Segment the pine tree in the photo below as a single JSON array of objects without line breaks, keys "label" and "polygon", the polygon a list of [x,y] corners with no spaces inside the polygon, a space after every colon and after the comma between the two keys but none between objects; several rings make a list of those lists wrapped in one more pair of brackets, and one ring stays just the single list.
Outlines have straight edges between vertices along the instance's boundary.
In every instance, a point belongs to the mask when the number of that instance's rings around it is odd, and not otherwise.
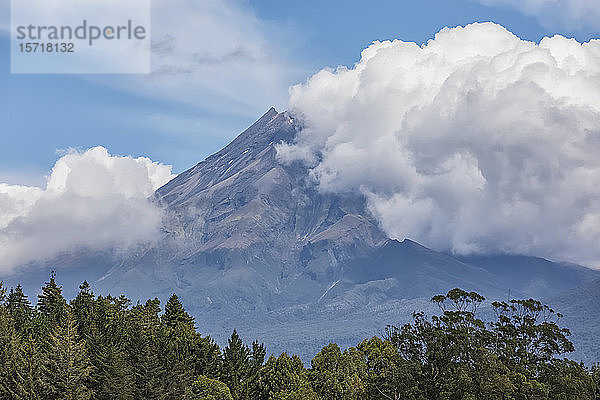
[{"label": "pine tree", "polygon": [[89,336],[91,326],[93,321],[93,317],[95,301],[94,295],[90,288],[89,284],[86,280],[79,286],[80,290],[76,298],[72,300],[71,305],[72,312],[78,327],[78,333],[81,338],[85,338]]},{"label": "pine tree", "polygon": [[[19,399],[23,392],[22,387],[22,381],[20,372],[20,368],[22,361],[20,335],[15,329],[13,321],[10,315],[4,306],[0,307],[0,398],[13,399]],[[0,298],[5,293],[0,282]]]},{"label": "pine tree", "polygon": [[234,329],[231,336],[228,340],[228,345],[224,350],[223,354],[222,381],[227,384],[234,399],[236,400],[241,398],[243,394],[243,384],[249,375],[250,371],[249,356],[250,352],[247,346],[244,345],[236,330]]},{"label": "pine tree", "polygon": [[162,321],[165,331],[165,336],[161,339],[166,340],[163,347],[165,351],[163,358],[164,366],[167,373],[167,384],[166,389],[168,398],[180,398],[185,395],[185,391],[196,377],[195,368],[194,356],[196,345],[196,338],[197,334],[194,327],[194,319],[185,310],[177,295],[173,294],[169,299],[165,306],[165,312],[162,317]]},{"label": "pine tree", "polygon": [[16,288],[11,290],[7,297],[6,304],[7,309],[13,320],[15,328],[18,332],[25,336],[29,333],[33,325],[33,308],[28,298],[23,292],[21,285],[19,284]]},{"label": "pine tree", "polygon": [[138,304],[130,310],[127,328],[127,349],[128,357],[132,367],[132,374],[134,381],[134,399],[155,400],[166,398],[165,382],[167,375],[164,359],[168,356],[163,345],[167,342],[165,330],[160,318],[160,301],[156,298],[148,301],[143,305]]},{"label": "pine tree", "polygon": [[163,383],[166,373],[158,355],[159,350],[156,344],[156,339],[152,332],[141,330],[139,326],[131,330],[133,334],[130,340],[129,347],[129,356],[133,369],[134,386],[133,389],[135,399],[139,399],[156,400],[164,398],[165,389]]},{"label": "pine tree", "polygon": [[10,395],[9,397],[14,400],[40,400],[44,399],[42,375],[43,375],[39,348],[33,338],[31,336],[22,340],[13,360],[15,363],[4,371],[11,371],[10,375],[2,379],[2,385]]},{"label": "pine tree", "polygon": [[192,342],[191,343],[190,355],[195,377],[202,375],[215,379],[219,377],[222,362],[221,357],[221,352],[219,346],[209,337],[203,337],[198,333],[194,333]]},{"label": "pine tree", "polygon": [[179,324],[182,324],[190,329],[194,329],[194,318],[187,313],[184,308],[177,295],[174,292],[166,304],[163,319],[167,327],[172,328]]},{"label": "pine tree", "polygon": [[90,361],[93,367],[90,377],[90,387],[94,392],[94,399],[131,399],[134,391],[134,375],[130,373],[131,367],[128,361],[126,351],[128,343],[127,335],[128,309],[129,300],[123,296],[117,298],[110,296],[106,297],[98,296],[92,307],[93,312],[90,326],[86,329],[87,333],[86,341],[89,352]]},{"label": "pine tree", "polygon": [[57,285],[55,279],[56,275],[54,271],[52,271],[50,279],[42,288],[42,294],[38,295],[38,303],[37,308],[48,325],[53,325],[62,323],[66,317],[67,311],[67,305],[66,301],[62,295],[62,287]]},{"label": "pine tree", "polygon": [[58,324],[53,327],[49,337],[50,347],[45,355],[43,370],[43,379],[46,392],[46,400],[86,400],[92,398],[92,393],[86,384],[92,368],[89,360],[85,342],[77,340],[77,328],[73,317],[68,313],[63,324]]},{"label": "pine tree", "polygon": [[91,372],[91,377],[92,385],[95,394],[93,399],[104,400],[124,400],[133,399],[134,389],[134,377],[131,373],[131,369],[126,359],[126,355],[116,344],[110,343],[105,343],[100,346],[92,348],[94,362],[93,363],[94,367]]}]

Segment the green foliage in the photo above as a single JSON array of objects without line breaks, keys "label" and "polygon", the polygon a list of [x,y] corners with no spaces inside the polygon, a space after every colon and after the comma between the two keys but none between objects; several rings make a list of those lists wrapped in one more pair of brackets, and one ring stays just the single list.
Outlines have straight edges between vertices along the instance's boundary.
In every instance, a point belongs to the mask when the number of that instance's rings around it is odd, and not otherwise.
[{"label": "green foliage", "polygon": [[278,357],[271,356],[260,370],[256,379],[251,398],[259,400],[267,400],[281,397],[286,394],[291,394],[309,386],[305,370],[301,360],[296,356],[289,357],[285,352]]},{"label": "green foliage", "polygon": [[134,383],[134,398],[153,400],[165,398],[166,387],[163,383],[166,376],[166,368],[161,357],[165,352],[161,346],[167,340],[163,338],[166,334],[160,323],[160,303],[158,299],[149,300],[143,305],[138,304],[130,312],[126,337],[129,359],[132,365],[132,376]]},{"label": "green foliage", "polygon": [[372,338],[364,341],[357,346],[358,351],[362,353],[365,366],[364,378],[365,384],[365,398],[418,399],[424,398],[423,397],[419,388],[419,383],[418,379],[421,374],[420,363],[405,359],[399,353],[390,341],[381,339],[377,337]]},{"label": "green foliage", "polygon": [[163,318],[165,325],[169,328],[174,328],[181,324],[186,328],[194,330],[194,318],[189,315],[185,310],[177,295],[174,292],[167,302],[165,308],[165,312]]},{"label": "green foliage", "polygon": [[243,343],[236,330],[234,329],[226,347],[223,352],[223,362],[221,375],[222,381],[226,383],[230,390],[234,400],[241,399],[244,394],[244,383],[251,374],[250,363],[250,349]]},{"label": "green foliage", "polygon": [[186,400],[233,400],[229,389],[226,384],[217,380],[211,379],[201,375],[193,382],[185,397]]},{"label": "green foliage", "polygon": [[365,391],[364,381],[365,371],[365,365],[363,361],[363,355],[355,349],[351,348],[343,352],[340,349],[335,343],[331,343],[320,351],[311,362],[312,368],[309,375],[313,387],[315,391],[320,397],[325,398],[351,400],[363,398]]},{"label": "green foliage", "polygon": [[42,293],[38,297],[38,303],[37,307],[40,314],[46,323],[44,326],[54,325],[58,325],[64,322],[68,310],[67,303],[62,294],[62,287],[57,285],[55,279],[55,272],[53,271],[48,282],[42,287]]},{"label": "green foliage", "polygon": [[23,292],[21,285],[18,285],[15,289],[11,289],[6,300],[6,308],[11,316],[16,330],[25,337],[32,332],[34,311],[32,306],[28,298]]},{"label": "green foliage", "polygon": [[77,330],[75,322],[71,315],[67,314],[63,323],[55,325],[50,333],[49,341],[50,345],[48,352],[44,354],[42,370],[46,399],[83,400],[92,398],[92,392],[88,387],[86,383],[92,369],[84,342],[77,340]]},{"label": "green foliage", "polygon": [[545,365],[540,378],[549,389],[550,394],[549,399],[564,400],[592,400],[598,398],[596,393],[597,389],[597,384],[594,380],[593,374],[588,373],[583,365],[570,360],[553,359],[550,363]]},{"label": "green foliage", "polygon": [[229,400],[275,400],[486,399],[494,400],[547,399],[600,399],[600,367],[589,368],[558,356],[573,350],[569,331],[559,326],[560,314],[533,299],[490,303],[497,318],[486,322],[476,315],[486,299],[476,293],[455,289],[432,298],[441,313],[429,317],[419,312],[413,313],[413,322],[399,327],[388,326],[385,338],[373,337],[343,351],[334,342],[321,349],[307,370],[299,357],[283,353],[278,357],[271,355],[265,363],[266,347],[257,340],[246,346],[235,329],[222,352],[212,339],[198,333],[192,317],[175,294],[170,297],[162,314],[159,299],[153,299],[133,306],[127,297],[95,296],[87,282],[83,282],[75,299],[67,303],[53,273],[43,287],[36,307],[32,306],[19,285],[7,293],[0,282],[0,399],[56,400],[63,399],[178,400],[182,399]]},{"label": "green foliage", "polygon": [[276,394],[273,398],[275,400],[320,400],[320,397],[313,391],[311,387],[306,386],[291,392],[284,392]]},{"label": "green foliage", "polygon": [[[400,327],[388,327],[388,339],[403,359],[414,364],[420,395],[426,398],[452,399],[456,398],[517,399],[542,398],[566,398],[560,393],[572,393],[571,385],[585,391],[593,390],[593,381],[580,379],[588,374],[584,367],[571,363],[563,364],[554,358],[573,349],[573,345],[568,339],[569,331],[558,326],[557,321],[561,316],[548,307],[533,299],[491,303],[498,319],[488,323],[476,317],[476,312],[485,299],[476,293],[453,289],[446,295],[435,296],[432,301],[440,306],[441,315],[428,318],[422,313],[413,314],[414,323]],[[560,370],[569,369],[573,378],[559,379]]]}]

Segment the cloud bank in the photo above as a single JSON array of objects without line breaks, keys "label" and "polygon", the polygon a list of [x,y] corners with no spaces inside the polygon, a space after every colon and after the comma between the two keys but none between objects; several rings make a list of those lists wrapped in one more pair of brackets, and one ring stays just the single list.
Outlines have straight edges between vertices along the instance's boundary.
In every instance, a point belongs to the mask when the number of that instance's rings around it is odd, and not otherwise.
[{"label": "cloud bank", "polygon": [[558,27],[576,30],[584,28],[600,29],[600,3],[596,0],[477,0],[482,4],[490,6],[507,6],[521,12],[526,15],[536,17],[543,25],[551,27]]},{"label": "cloud bank", "polygon": [[171,167],[157,163],[143,157],[138,158],[111,156],[104,147],[96,147],[83,152],[70,151],[56,162],[44,188],[0,184],[0,273],[7,273],[16,267],[27,263],[45,260],[82,248],[93,250],[112,248],[126,248],[157,239],[161,220],[161,211],[147,200],[154,191],[172,178]]},{"label": "cloud bank", "polygon": [[559,36],[544,39],[538,44],[521,40],[498,24],[486,23],[442,30],[425,45],[399,41],[375,42],[362,52],[361,60],[352,68],[323,69],[305,83],[291,88],[290,108],[303,122],[305,127],[293,145],[279,145],[277,154],[282,161],[301,160],[311,166],[311,173],[323,192],[361,191],[367,198],[370,209],[390,236],[399,239],[409,237],[436,249],[462,253],[513,253],[534,255],[595,265],[600,263],[600,136],[600,40],[582,43]]}]

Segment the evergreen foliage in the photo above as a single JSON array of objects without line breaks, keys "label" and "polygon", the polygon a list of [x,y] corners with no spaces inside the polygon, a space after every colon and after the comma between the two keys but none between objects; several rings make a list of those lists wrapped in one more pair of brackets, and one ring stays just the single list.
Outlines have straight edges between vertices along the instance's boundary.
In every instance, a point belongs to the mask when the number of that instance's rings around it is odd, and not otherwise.
[{"label": "evergreen foliage", "polygon": [[265,345],[256,340],[247,346],[234,329],[223,351],[209,336],[202,336],[196,329],[194,320],[174,293],[168,300],[163,313],[158,298],[134,305],[126,297],[96,296],[87,282],[83,282],[75,299],[67,303],[53,273],[43,287],[36,306],[32,306],[20,285],[7,292],[0,282],[0,399],[55,400],[115,399],[128,400],[177,400],[181,399],[232,400],[487,399],[600,399],[600,368],[587,366],[561,357],[574,349],[567,330],[559,325],[561,315],[538,301],[531,299],[490,303],[496,317],[490,321],[480,319],[477,312],[486,300],[476,293],[455,289],[431,299],[441,311],[432,317],[418,312],[413,314],[413,322],[402,326],[387,326],[385,337],[372,337],[345,351],[334,343],[325,346],[313,359],[308,369],[298,357],[285,353],[267,358]]}]

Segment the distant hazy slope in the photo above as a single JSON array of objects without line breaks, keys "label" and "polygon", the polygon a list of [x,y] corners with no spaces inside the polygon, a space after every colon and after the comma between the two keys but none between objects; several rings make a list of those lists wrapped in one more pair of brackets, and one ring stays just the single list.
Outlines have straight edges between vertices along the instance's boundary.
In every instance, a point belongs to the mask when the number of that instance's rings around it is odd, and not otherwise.
[{"label": "distant hazy slope", "polygon": [[406,322],[412,312],[429,308],[428,298],[456,287],[477,291],[489,298],[507,298],[509,291],[514,296],[550,297],[600,277],[599,273],[582,267],[553,263],[539,258],[510,256],[468,257],[459,258],[432,250],[410,240],[390,240],[367,210],[365,200],[360,193],[321,193],[311,178],[307,167],[300,164],[284,165],[277,161],[275,144],[293,140],[299,128],[291,115],[271,109],[226,147],[177,177],[158,190],[152,199],[165,210],[161,240],[155,245],[138,248],[126,254],[115,252],[68,255],[45,265],[46,270],[34,274],[27,272],[10,278],[11,283],[24,282],[32,294],[53,267],[58,270],[58,278],[71,296],[83,278],[90,280],[96,293],[126,294],[135,301],[157,296],[164,300],[174,291],[181,297],[187,309],[195,315],[200,329],[223,342],[235,326],[248,337],[264,340],[272,351],[295,351],[309,359],[324,344],[333,340],[344,346],[353,345],[365,337],[382,332],[386,324]]}]

